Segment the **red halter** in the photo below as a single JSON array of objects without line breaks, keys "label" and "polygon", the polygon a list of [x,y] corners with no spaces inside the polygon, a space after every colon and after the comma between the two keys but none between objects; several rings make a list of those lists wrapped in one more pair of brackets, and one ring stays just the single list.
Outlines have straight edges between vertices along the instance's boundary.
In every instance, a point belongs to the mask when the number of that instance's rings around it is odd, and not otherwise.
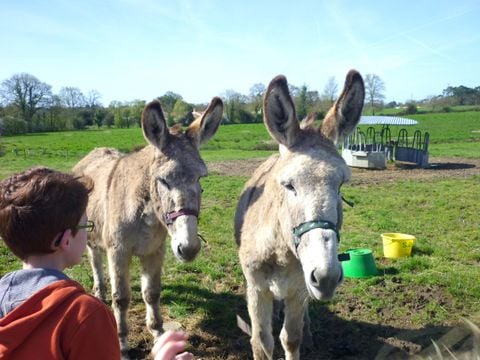
[{"label": "red halter", "polygon": [[174,211],[167,213],[165,217],[165,221],[167,225],[171,225],[177,218],[183,215],[190,215],[194,216],[198,218],[198,211],[189,209],[183,209],[183,208],[177,211]]}]

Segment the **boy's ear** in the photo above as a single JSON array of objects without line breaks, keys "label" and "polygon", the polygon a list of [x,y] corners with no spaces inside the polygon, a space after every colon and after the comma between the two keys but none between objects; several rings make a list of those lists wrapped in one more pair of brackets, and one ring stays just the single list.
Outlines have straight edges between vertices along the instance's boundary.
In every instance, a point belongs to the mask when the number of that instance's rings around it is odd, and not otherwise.
[{"label": "boy's ear", "polygon": [[51,249],[55,251],[59,249],[69,245],[71,236],[72,236],[71,231],[69,228],[61,233],[57,234],[57,235],[51,244]]}]

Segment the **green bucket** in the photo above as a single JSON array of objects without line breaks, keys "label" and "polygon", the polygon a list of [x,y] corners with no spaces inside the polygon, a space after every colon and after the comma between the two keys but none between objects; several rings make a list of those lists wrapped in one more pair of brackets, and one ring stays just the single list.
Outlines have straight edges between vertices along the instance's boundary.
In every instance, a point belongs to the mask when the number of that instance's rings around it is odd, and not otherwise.
[{"label": "green bucket", "polygon": [[378,274],[378,272],[373,255],[372,251],[370,249],[360,248],[355,249],[350,249],[345,252],[350,255],[350,260],[341,262],[345,277],[352,278],[366,278],[374,276]]}]

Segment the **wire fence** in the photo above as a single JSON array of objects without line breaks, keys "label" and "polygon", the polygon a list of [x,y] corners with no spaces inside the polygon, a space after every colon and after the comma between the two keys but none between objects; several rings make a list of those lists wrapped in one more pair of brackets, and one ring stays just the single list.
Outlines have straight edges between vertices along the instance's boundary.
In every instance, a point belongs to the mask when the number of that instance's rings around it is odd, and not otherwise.
[{"label": "wire fence", "polygon": [[14,147],[16,148],[11,149],[11,153],[16,157],[21,157],[25,159],[30,158],[39,158],[52,157],[63,158],[67,160],[74,158],[78,158],[87,154],[85,152],[75,151],[68,149],[64,149],[52,150],[45,148],[20,148]]}]

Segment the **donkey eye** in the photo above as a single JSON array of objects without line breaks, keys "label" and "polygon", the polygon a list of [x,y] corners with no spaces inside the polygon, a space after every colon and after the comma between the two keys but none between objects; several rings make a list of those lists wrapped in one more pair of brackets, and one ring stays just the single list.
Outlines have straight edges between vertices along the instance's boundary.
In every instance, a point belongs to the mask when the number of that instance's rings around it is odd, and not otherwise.
[{"label": "donkey eye", "polygon": [[292,192],[296,195],[296,190],[292,184],[290,183],[285,183],[281,184],[283,185],[285,189]]},{"label": "donkey eye", "polygon": [[157,178],[157,180],[161,185],[165,187],[169,190],[170,190],[170,186],[166,180],[162,178]]}]

